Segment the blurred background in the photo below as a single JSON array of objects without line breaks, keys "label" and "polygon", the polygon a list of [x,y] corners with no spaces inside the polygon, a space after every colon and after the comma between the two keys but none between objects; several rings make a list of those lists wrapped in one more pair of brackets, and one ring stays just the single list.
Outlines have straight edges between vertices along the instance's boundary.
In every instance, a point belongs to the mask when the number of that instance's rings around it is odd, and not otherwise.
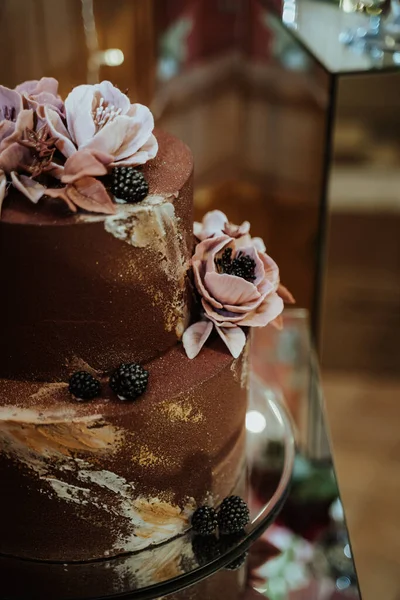
[{"label": "blurred background", "polygon": [[[1,83],[12,88],[23,80],[54,75],[60,82],[60,92],[64,97],[74,85],[109,79],[123,90],[128,89],[131,100],[150,105],[158,125],[186,141],[195,157],[195,217],[215,208],[223,210],[233,222],[251,221],[253,234],[264,238],[268,251],[280,265],[282,280],[297,299],[297,317],[306,346],[311,327],[317,346],[336,463],[364,598],[376,599],[378,593],[387,600],[400,600],[400,536],[397,513],[400,490],[400,377],[399,373],[400,297],[400,72],[366,73],[340,78],[336,91],[336,114],[326,216],[323,203],[329,153],[327,134],[331,122],[332,78],[276,16],[274,8],[258,0],[4,0],[0,2]],[[300,376],[286,383],[288,400],[296,414],[296,387]],[[296,31],[295,1],[286,2],[286,19]],[[275,343],[274,332],[265,331],[257,346],[264,350]]]}]

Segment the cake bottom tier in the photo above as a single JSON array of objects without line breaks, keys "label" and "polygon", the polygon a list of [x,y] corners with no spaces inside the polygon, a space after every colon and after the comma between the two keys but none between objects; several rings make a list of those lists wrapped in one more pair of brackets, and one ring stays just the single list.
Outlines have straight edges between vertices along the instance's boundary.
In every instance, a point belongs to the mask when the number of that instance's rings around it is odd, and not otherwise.
[{"label": "cake bottom tier", "polygon": [[[103,380],[103,397],[87,403],[72,402],[66,383],[23,382],[0,380],[0,510],[3,516],[0,540],[0,553],[20,557],[63,562],[88,560],[135,552],[183,534],[189,527],[190,517],[196,506],[205,503],[217,505],[238,486],[245,462],[245,417],[247,401],[246,377],[247,363],[246,354],[234,360],[216,339],[191,362],[178,345],[147,365],[150,375],[148,388],[143,396],[134,402],[119,402]],[[91,368],[77,363],[77,368]]]}]

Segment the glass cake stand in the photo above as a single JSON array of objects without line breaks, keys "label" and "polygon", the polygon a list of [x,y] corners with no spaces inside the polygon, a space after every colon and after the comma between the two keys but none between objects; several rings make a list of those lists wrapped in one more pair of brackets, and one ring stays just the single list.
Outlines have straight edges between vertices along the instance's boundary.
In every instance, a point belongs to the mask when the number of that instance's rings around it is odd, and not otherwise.
[{"label": "glass cake stand", "polygon": [[[249,407],[247,415],[248,445],[247,500],[250,508],[251,522],[241,534],[206,541],[189,533],[152,549],[111,559],[80,563],[50,563],[0,556],[0,600],[33,600],[47,598],[54,600],[92,600],[125,598],[140,599],[153,599],[179,591],[204,579],[229,565],[247,551],[271,524],[283,506],[288,495],[295,458],[294,432],[291,418],[283,404],[256,376],[252,375]],[[272,474],[266,484],[265,472]]]}]

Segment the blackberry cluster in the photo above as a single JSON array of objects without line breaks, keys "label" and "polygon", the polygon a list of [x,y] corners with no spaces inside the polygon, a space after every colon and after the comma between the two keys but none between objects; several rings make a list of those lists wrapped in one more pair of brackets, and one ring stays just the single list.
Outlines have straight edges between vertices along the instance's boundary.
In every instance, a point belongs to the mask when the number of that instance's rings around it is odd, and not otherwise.
[{"label": "blackberry cluster", "polygon": [[194,512],[191,521],[192,527],[195,532],[203,536],[213,534],[218,526],[217,514],[214,508],[206,506],[202,506]]},{"label": "blackberry cluster", "polygon": [[99,380],[98,380],[89,373],[85,371],[78,371],[71,376],[69,380],[69,391],[76,399],[81,400],[87,400],[92,399],[99,395],[101,390],[101,384]]},{"label": "blackberry cluster", "polygon": [[111,388],[121,400],[133,400],[143,394],[147,387],[149,374],[142,366],[136,363],[122,363],[114,372],[110,378],[109,383]]},{"label": "blackberry cluster", "polygon": [[231,496],[224,499],[219,509],[218,516],[218,521],[219,529],[222,534],[228,534],[240,532],[249,522],[250,520],[249,510],[246,503],[238,496]]},{"label": "blackberry cluster", "polygon": [[232,260],[232,248],[227,247],[220,258],[215,259],[215,263],[220,273],[224,273],[237,276],[251,282],[255,280],[255,261],[251,257],[246,255],[239,251],[236,256]]},{"label": "blackberry cluster", "polygon": [[132,167],[115,167],[112,171],[112,180],[110,189],[112,193],[117,199],[130,203],[138,203],[146,197],[149,191],[149,186],[142,172]]},{"label": "blackberry cluster", "polygon": [[224,499],[217,512],[214,508],[203,506],[197,509],[193,514],[191,523],[194,531],[203,535],[209,535],[215,532],[218,527],[221,534],[225,535],[241,533],[244,527],[249,523],[250,519],[249,510],[245,501],[238,496],[231,496]]}]

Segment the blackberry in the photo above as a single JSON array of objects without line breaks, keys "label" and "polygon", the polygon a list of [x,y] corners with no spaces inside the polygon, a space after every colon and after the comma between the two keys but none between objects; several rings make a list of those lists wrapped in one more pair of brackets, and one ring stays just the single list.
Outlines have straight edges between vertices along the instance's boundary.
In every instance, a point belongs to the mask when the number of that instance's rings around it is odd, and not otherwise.
[{"label": "blackberry", "polygon": [[256,279],[255,272],[255,261],[251,257],[246,255],[239,251],[236,256],[232,260],[232,248],[227,247],[220,258],[215,259],[215,263],[220,273],[225,273],[237,276],[251,282]]},{"label": "blackberry", "polygon": [[225,567],[226,570],[237,570],[241,568],[244,564],[248,555],[248,552],[246,551],[236,559],[226,566]]},{"label": "blackberry", "polygon": [[142,366],[136,363],[122,363],[114,372],[110,377],[109,384],[111,388],[121,400],[132,400],[143,394],[147,387],[149,374]]},{"label": "blackberry", "polygon": [[112,180],[110,189],[112,193],[117,199],[130,203],[135,203],[139,202],[145,198],[149,191],[149,186],[142,172],[132,167],[115,167],[112,171]]},{"label": "blackberry", "polygon": [[201,535],[209,535],[215,532],[218,525],[217,516],[215,509],[211,507],[205,506],[200,506],[194,513],[191,520],[192,527],[195,532]]},{"label": "blackberry", "polygon": [[71,376],[69,380],[69,392],[75,397],[80,400],[87,400],[92,399],[99,395],[101,390],[101,385],[99,380],[98,380],[89,373],[85,371],[78,371]]},{"label": "blackberry", "polygon": [[199,535],[195,535],[192,540],[192,546],[193,552],[200,567],[201,566],[211,561],[220,556],[220,547],[218,539],[213,535],[205,536]]},{"label": "blackberry", "polygon": [[219,529],[222,534],[234,533],[238,532],[249,523],[250,519],[249,510],[246,503],[238,496],[232,496],[225,498],[220,506],[218,514],[218,521]]}]

